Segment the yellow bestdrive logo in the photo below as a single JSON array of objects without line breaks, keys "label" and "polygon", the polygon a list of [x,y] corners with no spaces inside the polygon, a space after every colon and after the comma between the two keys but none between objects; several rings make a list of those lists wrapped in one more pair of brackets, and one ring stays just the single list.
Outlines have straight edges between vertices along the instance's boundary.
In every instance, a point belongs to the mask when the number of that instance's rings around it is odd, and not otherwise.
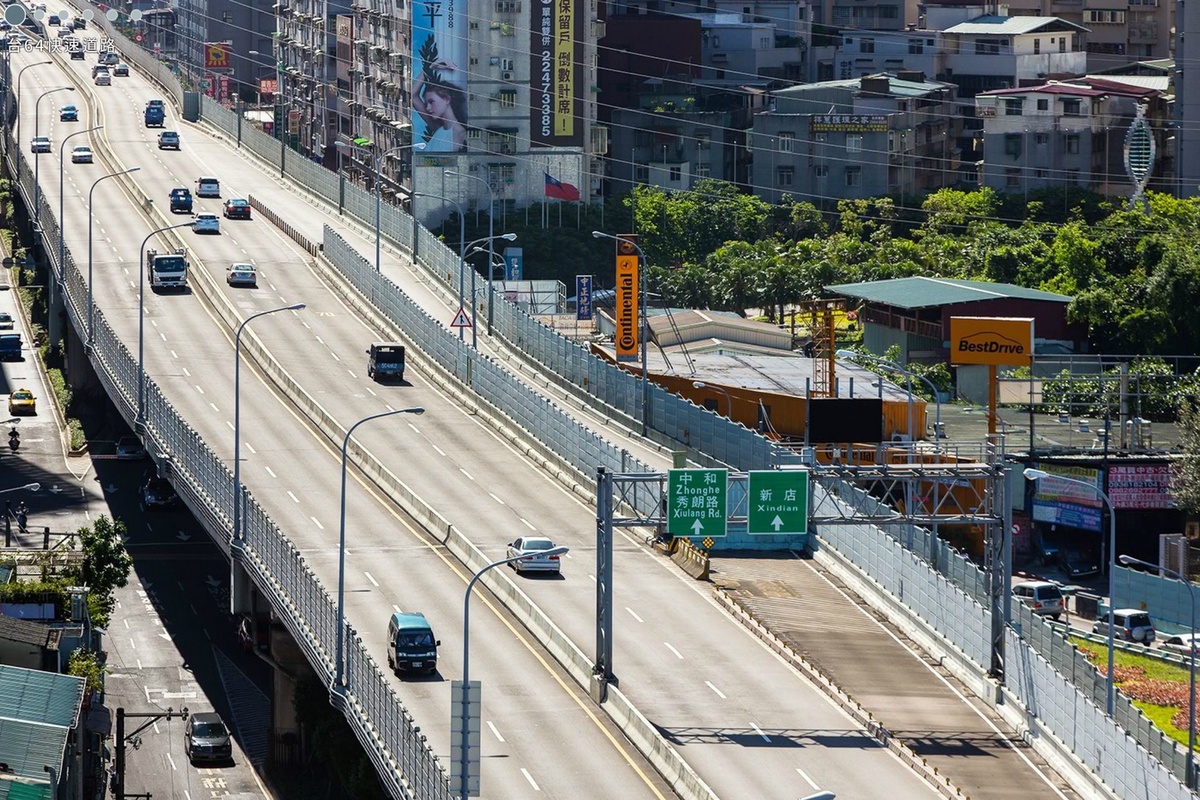
[{"label": "yellow bestdrive logo", "polygon": [[952,317],[950,321],[950,355],[952,364],[1015,365],[1028,364],[1033,354],[1034,319],[1029,318],[969,317]]}]

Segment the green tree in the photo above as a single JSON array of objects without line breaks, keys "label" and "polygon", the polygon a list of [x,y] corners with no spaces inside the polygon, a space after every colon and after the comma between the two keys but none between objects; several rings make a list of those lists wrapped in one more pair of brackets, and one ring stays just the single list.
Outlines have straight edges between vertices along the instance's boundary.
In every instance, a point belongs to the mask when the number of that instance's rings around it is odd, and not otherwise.
[{"label": "green tree", "polygon": [[776,258],[772,243],[760,242],[753,244],[741,241],[733,241],[721,247],[708,258],[707,267],[714,278],[712,299],[717,309],[732,311],[744,316],[748,308],[761,306],[763,282],[766,271]]},{"label": "green tree", "polygon": [[106,516],[100,516],[92,525],[78,528],[84,558],[78,570],[77,581],[89,589],[89,599],[93,609],[99,611],[101,618],[96,624],[105,625],[113,606],[113,593],[115,589],[126,586],[132,565],[132,559],[125,548],[122,539],[127,530],[120,520],[112,521]]},{"label": "green tree", "polygon": [[1188,515],[1194,516],[1200,512],[1200,410],[1194,400],[1185,400],[1180,406],[1178,422],[1180,456],[1172,465],[1171,494],[1177,506]]}]

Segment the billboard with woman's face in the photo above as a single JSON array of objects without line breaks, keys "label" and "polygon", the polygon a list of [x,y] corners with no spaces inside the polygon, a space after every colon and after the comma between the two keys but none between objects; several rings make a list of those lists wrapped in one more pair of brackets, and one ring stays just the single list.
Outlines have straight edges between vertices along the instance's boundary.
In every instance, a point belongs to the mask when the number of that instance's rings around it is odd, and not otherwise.
[{"label": "billboard with woman's face", "polygon": [[413,9],[412,38],[414,50],[413,56],[412,117],[413,143],[425,142],[424,152],[457,152],[466,150],[467,96],[467,35],[468,31],[467,0],[416,0]]}]

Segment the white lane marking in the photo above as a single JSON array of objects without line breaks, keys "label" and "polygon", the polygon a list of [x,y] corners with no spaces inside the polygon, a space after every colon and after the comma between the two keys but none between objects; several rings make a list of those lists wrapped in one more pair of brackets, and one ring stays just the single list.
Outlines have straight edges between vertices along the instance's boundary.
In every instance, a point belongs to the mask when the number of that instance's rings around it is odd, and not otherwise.
[{"label": "white lane marking", "polygon": [[373,396],[377,396],[377,393],[370,388],[366,387],[367,392]]},{"label": "white lane marking", "polygon": [[534,791],[539,791],[540,793],[540,788],[526,768],[521,768],[521,772],[530,784]]},{"label": "white lane marking", "polygon": [[664,642],[664,645],[674,654],[681,660],[685,657],[673,646],[668,642]]},{"label": "white lane marking", "polygon": [[819,785],[810,778],[802,769],[796,767],[796,771],[815,791],[820,789]]},{"label": "white lane marking", "polygon": [[377,588],[381,585],[374,579],[370,572],[364,571],[364,574],[373,585]]},{"label": "white lane marking", "polygon": [[158,327],[157,322],[153,319],[150,320],[152,326],[157,327]]},{"label": "white lane marking", "polygon": [[201,386],[197,385],[195,385],[195,389],[202,395],[206,394],[205,393]]},{"label": "white lane marking", "polygon": [[519,520],[531,530],[535,531],[538,529],[534,525],[524,518],[523,517]]},{"label": "white lane marking", "polygon": [[595,575],[589,573],[588,576],[590,580],[594,583],[598,582],[595,576]]},{"label": "white lane marking", "polygon": [[[311,329],[308,323],[302,320],[302,324],[305,328],[309,328]],[[271,287],[273,291],[275,288],[273,285]]]},{"label": "white lane marking", "polygon": [[277,476],[269,466],[264,466],[265,469],[272,478],[277,478]]},{"label": "white lane marking", "polygon": [[395,412],[396,410],[394,407],[389,404],[385,403],[385,408],[390,412]]},{"label": "white lane marking", "polygon": [[170,352],[173,357],[174,358],[178,359],[178,355],[177,354],[174,350],[170,350]]},{"label": "white lane marking", "polygon": [[310,518],[319,529],[324,530],[324,527],[319,521],[316,517],[310,516]]},{"label": "white lane marking", "polygon": [[498,503],[502,505],[506,505],[504,501],[499,497],[495,494],[489,491],[489,495]]},{"label": "white lane marking", "polygon": [[210,402],[210,406],[215,412],[220,413],[220,409],[213,403]]},{"label": "white lane marking", "polygon": [[236,432],[236,429],[232,422],[231,422],[227,420],[226,423],[228,427],[232,430]]},{"label": "white lane marking", "polygon": [[352,378],[356,379],[357,377],[355,373],[351,370],[347,368],[347,371]]},{"label": "white lane marking", "polygon": [[756,724],[750,722],[750,727],[752,727],[755,731],[764,741],[769,743],[771,741],[770,737],[765,734]]},{"label": "white lane marking", "polygon": [[410,422],[411,423],[407,423],[411,430],[415,433],[420,433],[416,426]]},{"label": "white lane marking", "polygon": [[644,619],[640,617],[637,613],[630,608],[626,606],[626,611],[637,621],[640,623],[644,623]]},{"label": "white lane marking", "polygon": [[191,377],[191,374],[186,367],[182,367],[183,374],[187,377]]},{"label": "white lane marking", "polygon": [[166,755],[170,763],[173,770],[178,770],[169,751]]},{"label": "white lane marking", "polygon": [[505,740],[496,727],[489,719],[486,723],[489,728],[498,741],[499,742],[504,744]]},{"label": "white lane marking", "polygon": [[398,613],[403,613],[398,605],[393,604],[393,607],[394,611]]},{"label": "white lane marking", "polygon": [[288,490],[287,491],[288,496],[296,503],[299,504],[300,501],[298,499],[293,493],[292,491]]},{"label": "white lane marking", "polygon": [[331,351],[330,350],[330,354],[336,361],[340,362],[340,357],[335,353]]},{"label": "white lane marking", "polygon": [[433,449],[438,452],[441,456],[445,457],[446,453],[440,449],[440,448],[435,445],[432,445]]},{"label": "white lane marking", "polygon": [[723,693],[711,682],[706,680],[705,683],[716,695],[722,699],[727,699],[727,696]]},{"label": "white lane marking", "polygon": [[159,332],[160,339],[165,342],[167,339],[164,333]]},{"label": "white lane marking", "polygon": [[322,338],[318,335],[314,336],[318,342],[323,345],[325,344]]},{"label": "white lane marking", "polygon": [[244,446],[253,454],[257,454],[257,451],[248,443],[244,443]]},{"label": "white lane marking", "polygon": [[130,648],[136,650],[136,644],[134,640],[130,638]]},{"label": "white lane marking", "polygon": [[470,480],[474,481],[475,479],[464,469],[460,467],[459,471],[463,474]]}]

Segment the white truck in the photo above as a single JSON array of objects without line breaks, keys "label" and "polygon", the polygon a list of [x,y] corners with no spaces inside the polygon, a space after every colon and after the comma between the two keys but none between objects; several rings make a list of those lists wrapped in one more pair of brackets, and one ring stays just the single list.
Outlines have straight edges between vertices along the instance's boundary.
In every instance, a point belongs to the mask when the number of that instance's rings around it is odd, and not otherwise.
[{"label": "white truck", "polygon": [[146,251],[146,261],[149,265],[150,273],[150,283],[152,290],[157,291],[174,290],[185,291],[187,287],[187,276],[188,262],[185,249],[181,248],[172,253],[160,254],[152,249]]}]

